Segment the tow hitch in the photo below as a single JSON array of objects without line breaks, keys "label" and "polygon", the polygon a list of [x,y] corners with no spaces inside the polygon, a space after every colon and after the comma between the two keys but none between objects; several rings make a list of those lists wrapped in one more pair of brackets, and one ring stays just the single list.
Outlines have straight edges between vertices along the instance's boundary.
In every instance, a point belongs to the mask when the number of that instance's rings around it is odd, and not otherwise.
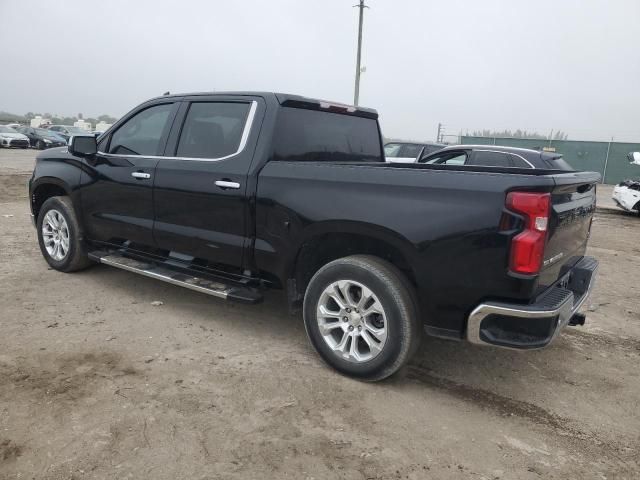
[{"label": "tow hitch", "polygon": [[570,319],[568,324],[572,326],[581,326],[585,324],[586,319],[586,315],[583,313],[575,313]]}]

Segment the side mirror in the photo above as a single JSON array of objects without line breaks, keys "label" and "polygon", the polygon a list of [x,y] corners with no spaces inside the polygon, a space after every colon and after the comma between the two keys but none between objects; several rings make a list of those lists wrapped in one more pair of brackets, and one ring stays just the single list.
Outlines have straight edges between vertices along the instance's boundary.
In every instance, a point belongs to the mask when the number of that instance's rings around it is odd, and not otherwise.
[{"label": "side mirror", "polygon": [[640,152],[630,152],[627,156],[628,160],[630,164],[639,165],[640,165]]},{"label": "side mirror", "polygon": [[71,154],[75,156],[82,157],[91,157],[97,153],[97,144],[95,136],[72,136],[70,140],[68,149]]}]

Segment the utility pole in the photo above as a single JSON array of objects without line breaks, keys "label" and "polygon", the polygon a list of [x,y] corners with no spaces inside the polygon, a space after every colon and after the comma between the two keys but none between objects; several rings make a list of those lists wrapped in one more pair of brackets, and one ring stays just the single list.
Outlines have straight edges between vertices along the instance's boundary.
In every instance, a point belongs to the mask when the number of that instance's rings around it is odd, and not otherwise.
[{"label": "utility pole", "polygon": [[359,0],[359,4],[353,6],[359,8],[359,23],[358,34],[357,55],[356,70],[355,77],[354,100],[354,105],[358,107],[359,97],[360,78],[361,70],[361,55],[362,39],[363,17],[364,8],[370,8],[365,5],[365,0]]},{"label": "utility pole", "polygon": [[440,140],[441,139],[442,125],[441,123],[438,123],[438,127],[437,138],[436,143],[441,143]]}]

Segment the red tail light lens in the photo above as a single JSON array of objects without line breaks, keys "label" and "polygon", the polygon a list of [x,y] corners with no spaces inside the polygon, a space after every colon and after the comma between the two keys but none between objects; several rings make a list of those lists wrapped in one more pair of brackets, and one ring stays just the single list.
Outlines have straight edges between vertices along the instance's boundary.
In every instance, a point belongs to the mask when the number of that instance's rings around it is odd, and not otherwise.
[{"label": "red tail light lens", "polygon": [[507,195],[506,204],[508,209],[524,216],[525,222],[525,230],[513,238],[511,246],[510,261],[510,270],[516,273],[525,274],[538,274],[542,266],[546,242],[551,200],[550,194],[546,193],[516,192],[511,192]]}]

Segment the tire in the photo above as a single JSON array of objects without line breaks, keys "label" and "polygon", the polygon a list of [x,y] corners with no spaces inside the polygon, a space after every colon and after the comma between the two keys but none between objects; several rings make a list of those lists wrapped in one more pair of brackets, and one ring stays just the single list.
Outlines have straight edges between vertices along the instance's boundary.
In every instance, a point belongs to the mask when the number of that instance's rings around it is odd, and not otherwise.
[{"label": "tire", "polygon": [[45,145],[43,141],[42,140],[38,140],[36,146],[37,149],[39,150],[43,150],[45,149]]},{"label": "tire", "polygon": [[[312,278],[305,292],[303,311],[306,332],[312,345],[327,364],[345,375],[367,381],[379,381],[392,375],[408,362],[417,349],[422,335],[413,287],[400,270],[384,260],[369,255],[354,255],[333,261],[320,268]],[[364,311],[375,312],[362,315]],[[345,341],[345,335],[352,338]]]},{"label": "tire", "polygon": [[[41,252],[46,261],[53,269],[64,272],[72,272],[86,268],[92,264],[87,255],[86,246],[83,239],[83,232],[78,222],[71,200],[64,195],[47,199],[40,209],[37,221],[37,230],[38,240]],[[62,245],[61,249],[55,250],[55,239],[59,239],[57,243]],[[58,228],[51,228],[57,224]]]}]

